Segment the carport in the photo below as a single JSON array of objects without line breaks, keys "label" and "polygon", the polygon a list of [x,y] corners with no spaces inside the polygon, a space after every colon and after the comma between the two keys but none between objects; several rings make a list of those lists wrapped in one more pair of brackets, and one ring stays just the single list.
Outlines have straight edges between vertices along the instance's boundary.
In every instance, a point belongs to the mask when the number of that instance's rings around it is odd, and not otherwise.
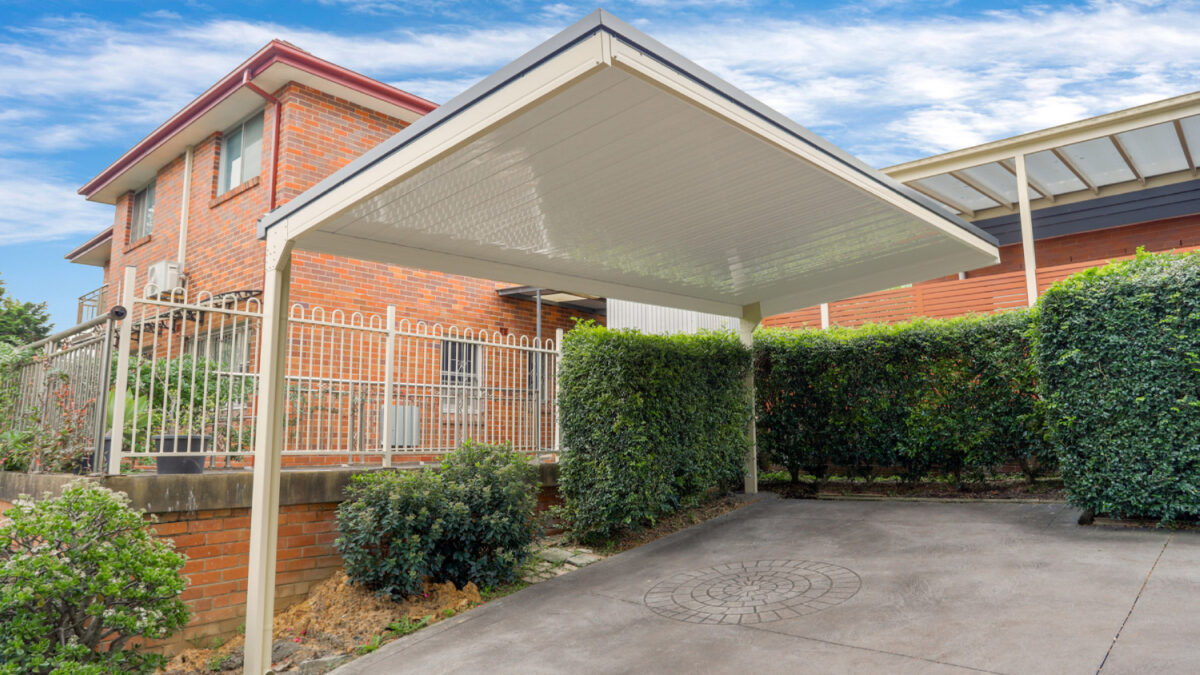
[{"label": "carport", "polygon": [[[267,246],[246,630],[246,673],[262,673],[269,669],[280,476],[283,376],[291,253],[304,250],[738,317],[746,343],[763,316],[996,263],[999,255],[991,238],[918,193],[891,180],[609,14],[599,10],[486,79],[263,219],[259,231]],[[756,489],[754,451],[747,457],[746,488]]]}]

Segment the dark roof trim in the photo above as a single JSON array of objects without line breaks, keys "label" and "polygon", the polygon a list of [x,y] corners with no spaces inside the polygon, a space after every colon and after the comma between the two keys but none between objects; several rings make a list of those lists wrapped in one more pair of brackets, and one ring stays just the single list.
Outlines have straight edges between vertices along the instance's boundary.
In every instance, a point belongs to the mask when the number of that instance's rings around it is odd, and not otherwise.
[{"label": "dark roof trim", "polygon": [[66,260],[73,261],[81,256],[111,240],[113,235],[114,229],[112,225],[69,252],[64,256]]},{"label": "dark roof trim", "polygon": [[[1031,213],[1035,241],[1053,237],[1069,235],[1190,215],[1200,214],[1200,180],[1190,181],[1038,209]],[[1019,216],[1014,214],[977,221],[976,225],[993,234],[1002,246],[1020,243]]]},{"label": "dark roof trim", "polygon": [[273,40],[140,141],[109,166],[79,189],[78,193],[89,197],[102,189],[171,138],[222,102],[243,86],[247,77],[251,80],[276,63],[281,63],[423,115],[436,108],[436,104],[322,59],[280,40]]},{"label": "dark roof trim", "polygon": [[891,179],[760,102],[604,10],[599,9],[466,90],[441,107],[417,121],[277,209],[265,215],[259,222],[259,236],[263,239],[271,226],[302,209],[307,205],[477,103],[505,85],[570,47],[602,30],[654,58],[665,65],[722,96],[808,145],[895,193],[938,215],[948,222],[994,245],[995,238],[923,195]]}]

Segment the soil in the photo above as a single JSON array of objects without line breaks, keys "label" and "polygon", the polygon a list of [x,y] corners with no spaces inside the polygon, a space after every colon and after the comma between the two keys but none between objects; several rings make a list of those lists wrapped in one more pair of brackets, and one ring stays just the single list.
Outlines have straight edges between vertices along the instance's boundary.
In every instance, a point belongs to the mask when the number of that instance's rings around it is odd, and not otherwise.
[{"label": "soil", "polygon": [[741,501],[729,496],[720,496],[694,507],[682,510],[659,521],[652,527],[622,533],[598,546],[605,554],[621,552],[632,549],[660,538],[748,505],[749,501]]},{"label": "soil", "polygon": [[844,497],[913,498],[986,500],[1031,499],[1053,501],[1065,501],[1065,491],[1061,479],[1049,478],[1030,483],[1024,479],[993,480],[982,483],[967,483],[960,487],[945,481],[926,481],[915,483],[905,483],[893,480],[868,482],[839,480],[826,481],[819,486],[813,481],[803,481],[798,484],[791,484],[787,482],[760,482],[760,489],[774,492],[786,498],[810,499]]},{"label": "soil", "polygon": [[[391,624],[407,619],[414,622],[429,618],[427,623],[433,623],[482,603],[479,591],[473,583],[468,583],[460,590],[451,583],[426,583],[423,595],[395,602],[351,583],[342,570],[315,588],[306,600],[277,615],[274,620],[274,670],[281,673],[296,669],[305,662],[334,655],[357,655],[378,636],[387,633]],[[241,672],[244,637],[238,636],[218,648],[186,650],[171,661],[165,671],[172,675]]]}]

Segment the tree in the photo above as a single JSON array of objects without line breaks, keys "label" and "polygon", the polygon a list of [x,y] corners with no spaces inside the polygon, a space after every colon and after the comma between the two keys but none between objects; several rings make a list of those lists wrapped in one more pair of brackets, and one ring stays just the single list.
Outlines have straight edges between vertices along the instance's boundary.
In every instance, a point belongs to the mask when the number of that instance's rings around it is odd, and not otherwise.
[{"label": "tree", "polygon": [[46,303],[21,302],[8,295],[2,279],[0,279],[0,341],[19,346],[39,340],[49,335],[51,328],[50,319]]}]

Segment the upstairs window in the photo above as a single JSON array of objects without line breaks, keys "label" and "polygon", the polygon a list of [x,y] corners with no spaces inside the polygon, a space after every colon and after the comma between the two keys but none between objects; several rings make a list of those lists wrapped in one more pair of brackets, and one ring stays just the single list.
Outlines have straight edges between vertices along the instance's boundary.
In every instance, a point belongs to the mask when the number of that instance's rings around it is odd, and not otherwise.
[{"label": "upstairs window", "polygon": [[261,171],[264,111],[260,110],[242,122],[228,130],[222,135],[220,151],[220,167],[218,185],[218,194],[222,194],[232,188],[236,187],[258,175]]},{"label": "upstairs window", "polygon": [[133,210],[129,241],[133,242],[151,234],[153,227],[153,221],[155,202],[155,184],[152,182],[134,195]]}]

